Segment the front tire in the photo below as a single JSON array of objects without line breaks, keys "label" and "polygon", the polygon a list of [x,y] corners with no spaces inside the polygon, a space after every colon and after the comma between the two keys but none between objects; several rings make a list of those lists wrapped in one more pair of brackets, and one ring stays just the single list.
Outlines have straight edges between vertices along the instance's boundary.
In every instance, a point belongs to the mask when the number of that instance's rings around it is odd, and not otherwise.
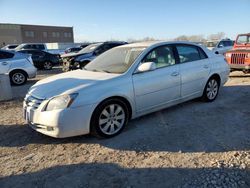
[{"label": "front tire", "polygon": [[111,99],[103,102],[96,108],[92,116],[90,125],[91,127],[91,134],[97,137],[102,138],[110,138],[120,134],[128,122],[129,116],[129,112],[127,107],[125,103],[120,100],[116,99]]},{"label": "front tire", "polygon": [[213,77],[209,79],[205,87],[203,94],[202,99],[207,102],[211,102],[215,100],[217,98],[219,91],[220,84],[218,80],[218,79],[215,78],[217,77]]}]

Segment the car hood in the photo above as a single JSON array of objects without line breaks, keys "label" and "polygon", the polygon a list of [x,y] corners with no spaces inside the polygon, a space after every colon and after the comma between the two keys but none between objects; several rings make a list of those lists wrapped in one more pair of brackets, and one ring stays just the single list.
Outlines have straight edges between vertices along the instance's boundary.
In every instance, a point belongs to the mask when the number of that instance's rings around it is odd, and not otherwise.
[{"label": "car hood", "polygon": [[71,93],[76,92],[80,90],[94,85],[106,80],[114,78],[120,76],[117,74],[112,74],[100,72],[94,72],[82,70],[75,70],[77,71],[73,71],[52,76],[37,82],[37,83],[30,88],[29,93],[31,95],[38,98],[46,99],[62,94]]},{"label": "car hood", "polygon": [[89,55],[93,53],[80,53],[70,52],[72,53],[62,54],[61,57],[62,58],[75,57],[83,55]]}]

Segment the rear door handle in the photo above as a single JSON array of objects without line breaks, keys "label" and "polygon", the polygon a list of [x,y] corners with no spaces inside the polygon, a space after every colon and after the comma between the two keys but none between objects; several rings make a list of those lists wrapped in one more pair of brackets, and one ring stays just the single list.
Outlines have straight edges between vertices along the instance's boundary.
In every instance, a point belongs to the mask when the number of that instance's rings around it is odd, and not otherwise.
[{"label": "rear door handle", "polygon": [[202,66],[206,69],[208,69],[210,67],[207,65]]},{"label": "rear door handle", "polygon": [[9,62],[2,62],[2,66],[3,64],[4,66],[9,64],[7,63]]},{"label": "rear door handle", "polygon": [[174,72],[170,75],[173,76],[178,76],[180,74],[178,72]]}]

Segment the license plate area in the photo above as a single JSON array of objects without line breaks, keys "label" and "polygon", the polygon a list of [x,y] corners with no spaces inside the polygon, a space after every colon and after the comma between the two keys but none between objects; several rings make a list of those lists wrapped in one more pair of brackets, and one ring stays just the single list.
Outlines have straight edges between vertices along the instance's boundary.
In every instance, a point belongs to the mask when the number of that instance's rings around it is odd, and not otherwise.
[{"label": "license plate area", "polygon": [[24,108],[24,112],[23,112],[24,114],[24,118],[27,124],[28,123],[33,122],[34,112],[35,111],[31,108],[28,107]]}]

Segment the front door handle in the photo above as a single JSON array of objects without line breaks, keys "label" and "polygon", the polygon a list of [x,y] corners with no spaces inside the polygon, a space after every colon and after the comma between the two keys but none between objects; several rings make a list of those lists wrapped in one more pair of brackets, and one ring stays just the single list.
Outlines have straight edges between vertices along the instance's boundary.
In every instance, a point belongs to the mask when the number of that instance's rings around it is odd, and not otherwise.
[{"label": "front door handle", "polygon": [[210,67],[207,65],[202,66],[206,69],[208,69]]},{"label": "front door handle", "polygon": [[174,72],[170,75],[173,76],[178,76],[180,74],[178,72]]},{"label": "front door handle", "polygon": [[8,62],[2,62],[2,65],[6,66],[7,64],[8,66]]}]

